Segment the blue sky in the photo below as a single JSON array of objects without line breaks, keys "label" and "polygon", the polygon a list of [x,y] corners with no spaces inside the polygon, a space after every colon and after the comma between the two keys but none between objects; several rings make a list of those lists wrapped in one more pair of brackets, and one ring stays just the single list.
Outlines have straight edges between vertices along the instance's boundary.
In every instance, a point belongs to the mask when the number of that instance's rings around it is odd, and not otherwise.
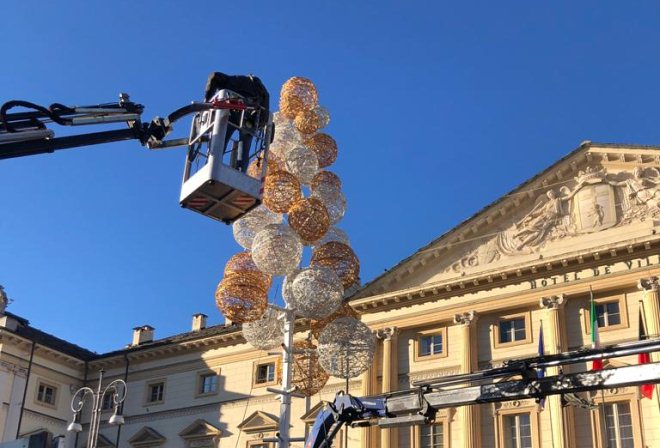
[{"label": "blue sky", "polygon": [[[284,80],[296,75],[309,77],[317,84],[321,103],[330,110],[333,120],[327,131],[338,140],[340,155],[333,169],[341,176],[350,208],[340,226],[347,231],[362,263],[362,280],[371,279],[575,148],[583,140],[660,145],[660,60],[659,5],[654,2],[625,3],[610,1],[568,2],[199,2],[189,1],[39,2],[5,1],[0,27],[5,38],[0,84],[0,102],[19,98],[39,103],[86,104],[115,101],[118,92],[129,92],[135,101],[146,105],[145,118],[164,114],[201,96],[208,72],[253,73],[261,77],[275,99]],[[226,260],[239,249],[228,227],[179,208],[178,197],[184,158],[183,149],[155,153],[130,141],[0,162],[0,282],[14,301],[8,309],[29,319],[34,326],[99,352],[116,349],[130,342],[132,326],[151,323],[159,337],[189,330],[192,313],[206,312],[212,324],[223,321],[212,298]]]}]

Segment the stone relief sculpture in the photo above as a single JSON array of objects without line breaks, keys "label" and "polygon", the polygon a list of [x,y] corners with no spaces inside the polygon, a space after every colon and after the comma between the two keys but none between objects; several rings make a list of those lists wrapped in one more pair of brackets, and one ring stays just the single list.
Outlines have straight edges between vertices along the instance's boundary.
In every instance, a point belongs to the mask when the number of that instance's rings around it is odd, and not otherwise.
[{"label": "stone relief sculpture", "polygon": [[551,188],[539,195],[531,209],[521,218],[514,221],[509,227],[499,231],[495,237],[489,240],[480,242],[469,254],[447,268],[447,272],[458,272],[474,267],[488,264],[503,257],[537,253],[548,243],[560,238],[571,237],[581,234],[597,232],[609,228],[647,219],[660,217],[660,171],[653,167],[646,168],[638,167],[630,173],[609,174],[601,167],[589,166],[583,171],[579,171],[571,186],[565,185],[557,189]]}]

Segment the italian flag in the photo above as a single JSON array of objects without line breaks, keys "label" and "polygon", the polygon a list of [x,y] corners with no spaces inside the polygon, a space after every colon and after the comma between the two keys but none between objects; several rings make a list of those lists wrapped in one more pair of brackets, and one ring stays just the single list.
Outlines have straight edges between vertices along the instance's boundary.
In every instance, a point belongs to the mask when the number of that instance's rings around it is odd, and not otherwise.
[{"label": "italian flag", "polygon": [[[639,319],[639,340],[647,340],[647,333],[645,327],[645,323],[643,314],[640,308]],[[654,384],[644,384],[640,386],[640,390],[642,397],[650,399],[652,398],[654,390]],[[644,364],[652,362],[650,358],[650,353],[646,352],[647,353],[640,353],[638,356],[638,364]]]},{"label": "italian flag", "polygon": [[[598,323],[595,304],[593,294],[593,292],[590,288],[590,307],[591,329],[591,340],[592,348],[600,348],[600,343],[598,327]],[[597,371],[603,369],[603,359],[595,359],[592,363],[592,371]]]}]

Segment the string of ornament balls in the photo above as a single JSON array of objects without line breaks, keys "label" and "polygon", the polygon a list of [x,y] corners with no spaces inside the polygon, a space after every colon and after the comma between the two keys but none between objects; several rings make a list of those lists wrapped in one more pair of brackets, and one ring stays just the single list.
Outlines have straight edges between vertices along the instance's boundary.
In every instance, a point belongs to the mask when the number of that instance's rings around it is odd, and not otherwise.
[{"label": "string of ornament balls", "polygon": [[[245,250],[232,256],[226,265],[223,278],[216,290],[216,304],[227,320],[242,324],[243,338],[257,349],[266,350],[282,347],[280,429],[278,436],[280,447],[289,447],[290,399],[292,393],[311,396],[319,392],[331,376],[347,380],[361,374],[372,364],[375,348],[375,339],[370,329],[359,320],[359,316],[345,300],[359,287],[359,261],[350,245],[348,235],[336,226],[346,212],[346,199],[341,190],[341,179],[328,169],[337,159],[338,150],[335,140],[328,134],[320,131],[330,123],[329,111],[319,105],[317,89],[308,78],[294,77],[285,82],[280,93],[280,110],[274,114],[275,133],[267,158],[267,165],[262,204],[234,223],[233,232],[235,239]],[[284,276],[281,289],[284,307],[269,302],[268,295],[274,276]],[[311,323],[307,337],[294,341],[294,324],[297,317],[304,318]],[[257,177],[261,176],[261,158],[256,158],[250,166],[247,174]],[[309,266],[301,266],[304,251],[311,251]]]}]

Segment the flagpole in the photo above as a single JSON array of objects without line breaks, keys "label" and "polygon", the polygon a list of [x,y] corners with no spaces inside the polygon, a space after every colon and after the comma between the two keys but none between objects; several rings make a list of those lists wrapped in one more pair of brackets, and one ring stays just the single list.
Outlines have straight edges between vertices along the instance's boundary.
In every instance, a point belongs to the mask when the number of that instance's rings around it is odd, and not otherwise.
[{"label": "flagpole", "polygon": [[[543,321],[544,320],[540,319],[539,342],[538,352],[540,357],[545,355],[544,345],[543,330]],[[552,405],[550,405],[548,409],[549,413],[550,424],[551,430],[551,439],[552,447],[554,448],[555,444],[554,439],[554,428],[552,414]],[[543,409],[545,409],[545,397],[540,402]],[[545,375],[545,371],[543,368],[542,372],[543,378]]]},{"label": "flagpole", "polygon": [[[597,348],[600,342],[599,340],[598,323],[594,298],[593,290],[591,285],[589,285],[590,301],[590,310],[591,332],[592,348]],[[601,389],[601,411],[606,434],[606,447],[609,448],[610,446],[609,428],[607,422],[604,391],[605,390]],[[602,370],[603,368],[602,359],[592,361],[592,370]]]}]

